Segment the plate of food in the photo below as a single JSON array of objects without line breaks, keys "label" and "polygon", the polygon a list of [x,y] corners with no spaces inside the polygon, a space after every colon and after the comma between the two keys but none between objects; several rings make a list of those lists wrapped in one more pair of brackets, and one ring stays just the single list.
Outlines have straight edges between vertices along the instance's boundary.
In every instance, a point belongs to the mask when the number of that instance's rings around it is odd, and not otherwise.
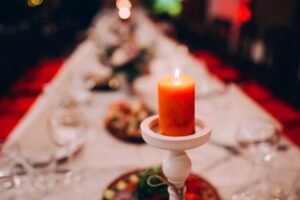
[{"label": "plate of food", "polygon": [[151,111],[141,103],[131,103],[120,101],[122,102],[117,102],[112,104],[108,109],[105,116],[104,121],[105,126],[108,131],[114,136],[124,141],[132,143],[144,143],[144,140],[142,138],[140,128],[140,123],[146,118],[153,114]]},{"label": "plate of food", "polygon": [[[103,193],[102,200],[119,200],[123,199],[130,200],[137,200],[141,199],[146,200],[168,200],[167,186],[165,185],[157,187],[151,187],[147,185],[147,180],[150,175],[158,175],[163,176],[162,171],[160,167],[152,167],[152,168],[136,170],[126,173],[115,179],[107,188]],[[186,182],[186,186],[187,188],[185,196],[185,200],[219,200],[221,199],[216,189],[206,180],[199,176],[195,174],[191,174],[188,178]]]}]

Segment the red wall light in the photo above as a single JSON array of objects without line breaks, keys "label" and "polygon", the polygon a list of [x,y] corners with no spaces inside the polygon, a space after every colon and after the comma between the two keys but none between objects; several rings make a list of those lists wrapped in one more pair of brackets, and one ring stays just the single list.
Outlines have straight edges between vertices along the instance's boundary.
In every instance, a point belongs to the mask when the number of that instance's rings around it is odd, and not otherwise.
[{"label": "red wall light", "polygon": [[242,23],[248,22],[251,18],[252,17],[252,13],[248,6],[244,5],[241,5],[238,10],[237,20]]}]

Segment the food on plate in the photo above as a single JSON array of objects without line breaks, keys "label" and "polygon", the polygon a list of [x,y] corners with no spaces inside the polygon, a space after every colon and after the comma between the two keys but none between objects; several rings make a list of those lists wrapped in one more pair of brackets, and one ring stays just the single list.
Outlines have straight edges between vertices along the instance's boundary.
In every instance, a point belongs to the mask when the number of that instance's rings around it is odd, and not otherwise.
[{"label": "food on plate", "polygon": [[118,102],[111,105],[107,111],[105,118],[105,126],[112,134],[118,138],[129,142],[138,143],[142,143],[144,142],[141,136],[140,123],[146,118],[152,114],[150,110],[145,107],[142,103],[132,103],[122,102]]},{"label": "food on plate", "polygon": [[[151,175],[158,175],[164,177],[162,172],[161,167],[153,167],[147,169],[137,170],[127,173],[121,176],[111,183],[104,192],[102,199],[105,200],[118,200],[122,199],[131,200],[137,200],[141,199],[150,200],[167,200],[168,198],[167,185],[164,185],[156,187],[150,187],[147,183],[148,177]],[[186,186],[187,188],[185,196],[185,200],[221,200],[215,188],[208,182],[197,175],[191,174],[188,178],[186,182]],[[160,183],[160,180],[151,180],[152,183]]]}]

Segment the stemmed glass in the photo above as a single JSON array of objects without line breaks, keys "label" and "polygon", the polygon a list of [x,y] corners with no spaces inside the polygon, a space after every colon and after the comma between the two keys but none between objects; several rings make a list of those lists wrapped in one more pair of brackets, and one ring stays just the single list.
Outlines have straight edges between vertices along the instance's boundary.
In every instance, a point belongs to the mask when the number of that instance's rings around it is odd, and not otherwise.
[{"label": "stemmed glass", "polygon": [[[70,184],[80,178],[79,174],[75,174],[71,169],[71,163],[72,157],[75,152],[79,146],[83,144],[86,138],[87,127],[84,109],[84,106],[74,99],[64,96],[54,108],[50,116],[49,121],[49,131],[50,137],[53,142],[57,148],[57,158],[60,159],[65,158],[65,162],[63,166],[61,163],[56,169],[64,174],[63,183],[66,185]],[[62,169],[64,165],[65,169]]]},{"label": "stemmed glass", "polygon": [[3,193],[4,193],[13,188],[15,185],[14,175],[12,171],[11,170],[12,166],[12,162],[5,156],[2,148],[3,147],[3,143],[0,143],[0,197],[2,198]]},{"label": "stemmed glass", "polygon": [[6,144],[4,146],[4,140],[0,140],[0,198],[1,200],[10,199],[18,200],[19,199],[32,199],[32,198],[28,192],[25,192],[24,187],[23,181],[20,177],[18,164],[20,164],[19,159],[20,161],[19,157],[14,150]]},{"label": "stemmed glass", "polygon": [[91,99],[91,94],[90,89],[92,89],[95,85],[95,84],[92,79],[89,78],[89,74],[87,72],[83,72],[78,70],[79,71],[74,71],[71,78],[72,78],[71,83],[72,81],[72,85],[70,89],[74,94],[78,100],[84,103],[89,103]]},{"label": "stemmed glass", "polygon": [[[270,184],[268,178],[268,168],[271,162],[275,155],[280,139],[280,135],[277,126],[271,121],[265,118],[260,117],[256,116],[257,117],[246,118],[243,120],[236,134],[236,140],[241,151],[244,155],[250,162],[252,165],[254,175],[251,177],[255,177],[255,184],[251,188],[238,194],[233,195],[233,200],[267,199],[269,199],[271,195],[270,187],[268,187]],[[259,182],[260,175],[264,177]],[[259,169],[262,169],[261,174]]]},{"label": "stemmed glass", "polygon": [[21,174],[25,174],[27,178],[27,182],[24,176],[22,179],[25,183],[31,183],[30,186],[25,187],[26,193],[31,193],[31,198],[35,198],[39,199],[46,194],[52,191],[55,186],[56,182],[54,174],[55,166],[54,149],[51,145],[46,148],[28,148],[28,146],[23,146],[20,142],[16,142],[9,147],[10,154],[16,159],[17,166]]}]

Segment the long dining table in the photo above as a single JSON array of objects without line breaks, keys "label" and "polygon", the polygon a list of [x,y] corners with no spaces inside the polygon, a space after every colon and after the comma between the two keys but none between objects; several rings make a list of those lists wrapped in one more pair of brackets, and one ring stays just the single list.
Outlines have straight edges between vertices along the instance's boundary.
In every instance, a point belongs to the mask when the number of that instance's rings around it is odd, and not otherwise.
[{"label": "long dining table", "polygon": [[[248,160],[241,153],[233,153],[230,148],[237,149],[237,144],[235,140],[235,135],[238,130],[242,118],[260,116],[273,122],[278,129],[282,130],[282,124],[248,96],[234,83],[226,84],[209,73],[204,62],[194,57],[177,43],[164,35],[146,15],[143,11],[136,10],[132,17],[136,20],[137,28],[136,33],[140,46],[154,44],[156,55],[153,73],[164,75],[172,72],[173,68],[163,67],[162,66],[176,63],[176,59],[187,65],[182,72],[192,76],[196,82],[203,79],[203,73],[207,76],[204,80],[208,81],[212,88],[226,88],[224,92],[211,98],[202,98],[200,94],[196,99],[196,113],[209,121],[213,128],[211,141],[201,147],[187,151],[192,161],[192,172],[199,175],[209,181],[216,189],[223,199],[231,199],[232,195],[251,187],[265,177],[261,176],[256,179],[250,178],[253,172]],[[110,134],[105,127],[103,120],[108,108],[112,103],[120,101],[134,102],[138,99],[143,101],[157,113],[156,88],[156,78],[149,80],[139,79],[140,83],[137,87],[138,95],[134,95],[123,88],[116,91],[103,91],[91,92],[91,101],[85,110],[88,114],[89,126],[87,133],[87,139],[73,161],[73,168],[81,173],[82,179],[71,188],[67,188],[58,191],[45,194],[43,199],[88,199],[93,200],[101,199],[107,186],[117,177],[129,171],[156,166],[160,166],[167,152],[152,147],[146,144],[131,144],[117,139]],[[47,124],[49,116],[53,108],[53,100],[56,95],[63,94],[72,87],[73,72],[80,73],[89,67],[96,67],[105,73],[106,68],[99,61],[97,56],[103,40],[109,37],[106,30],[113,21],[114,12],[109,10],[102,12],[96,17],[92,26],[89,30],[87,39],[80,44],[64,63],[51,81],[44,89],[24,116],[10,134],[6,142],[7,145],[17,142],[24,148],[42,152],[52,144],[48,136],[49,132]],[[295,189],[295,184],[300,177],[300,153],[298,147],[282,136],[279,144],[285,147],[277,152],[268,170],[290,189]],[[196,84],[196,92],[202,89],[201,84]]]}]

